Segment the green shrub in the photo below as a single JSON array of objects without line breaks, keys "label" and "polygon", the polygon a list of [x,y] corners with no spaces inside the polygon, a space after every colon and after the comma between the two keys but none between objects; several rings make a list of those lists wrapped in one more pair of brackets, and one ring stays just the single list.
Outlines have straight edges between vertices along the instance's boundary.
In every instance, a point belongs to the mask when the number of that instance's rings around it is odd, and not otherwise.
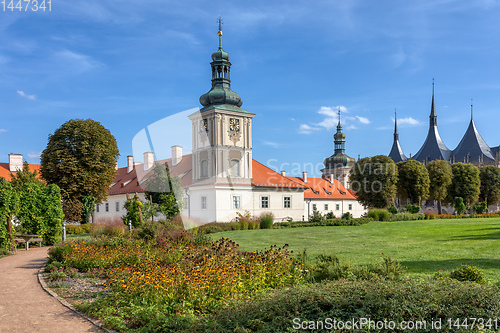
[{"label": "green shrub", "polygon": [[350,212],[347,212],[343,214],[341,218],[344,220],[351,220],[352,218],[352,216]]},{"label": "green shrub", "polygon": [[421,208],[419,205],[413,204],[406,204],[405,207],[406,211],[412,214],[415,214],[420,212]]},{"label": "green shrub", "polygon": [[308,219],[309,221],[314,223],[323,221],[326,218],[316,209],[314,209],[313,212],[314,213],[310,215]]},{"label": "green shrub", "polygon": [[480,283],[484,282],[484,272],[480,269],[478,267],[467,265],[461,265],[460,267],[450,272],[450,278],[460,281],[468,281]]},{"label": "green shrub", "polygon": [[69,234],[80,234],[84,233],[82,226],[80,225],[66,224],[66,233]]},{"label": "green shrub", "polygon": [[273,226],[273,216],[271,215],[263,215],[260,222],[260,228],[263,229],[271,229]]},{"label": "green shrub", "polygon": [[454,200],[454,207],[457,214],[457,215],[461,215],[466,212],[466,207],[463,201],[463,198],[459,197],[455,197]]},{"label": "green shrub", "polygon": [[[301,318],[300,322],[307,319],[307,324],[323,321],[327,318],[333,318],[344,323],[355,318],[369,318],[376,320],[399,323],[403,321],[418,320],[427,324],[425,329],[418,330],[418,332],[437,332],[429,324],[441,320],[444,331],[448,318],[498,318],[500,314],[500,287],[476,284],[466,284],[451,280],[444,281],[382,280],[375,279],[367,281],[355,280],[342,280],[304,286],[262,294],[249,300],[233,300],[224,307],[218,309],[200,321],[175,321],[164,319],[162,323],[156,323],[162,328],[157,331],[196,332],[277,332],[306,331],[293,327],[295,318]],[[404,332],[401,330],[352,330],[362,332]],[[332,328],[331,332],[341,332]]]},{"label": "green shrub", "polygon": [[471,207],[472,210],[477,214],[482,214],[487,210],[487,206],[486,202],[479,202]]},{"label": "green shrub", "polygon": [[417,213],[415,214],[411,213],[406,212],[402,213],[392,214],[390,217],[390,221],[405,221],[424,220],[425,218],[425,214],[423,213]]},{"label": "green shrub", "polygon": [[48,260],[48,264],[55,262],[63,263],[65,255],[66,255],[71,252],[71,248],[69,244],[59,244],[49,249],[48,253],[49,255]]},{"label": "green shrub", "polygon": [[398,213],[398,209],[395,206],[394,202],[391,202],[390,206],[386,209],[392,214],[394,214]]},{"label": "green shrub", "polygon": [[332,211],[328,212],[325,216],[325,219],[329,220],[331,219],[335,219],[335,216],[333,212]]},{"label": "green shrub", "polygon": [[385,209],[370,209],[368,213],[368,217],[372,218],[375,221],[389,221],[390,219],[390,213]]},{"label": "green shrub", "polygon": [[83,233],[88,233],[88,235],[91,231],[93,227],[93,224],[88,223],[86,224],[81,225],[81,227],[83,231]]}]

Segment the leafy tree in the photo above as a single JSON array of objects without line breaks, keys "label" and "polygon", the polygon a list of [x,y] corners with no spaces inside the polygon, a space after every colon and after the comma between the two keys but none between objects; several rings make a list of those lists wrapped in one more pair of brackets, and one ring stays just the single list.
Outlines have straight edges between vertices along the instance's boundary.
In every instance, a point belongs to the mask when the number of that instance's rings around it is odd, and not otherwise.
[{"label": "leafy tree", "polygon": [[23,169],[11,174],[11,183],[12,187],[16,189],[21,187],[23,184],[30,183],[41,185],[42,185],[46,184],[36,176],[38,176],[38,174],[37,170],[30,171],[30,167],[27,161],[24,161],[23,165]]},{"label": "leafy tree", "polygon": [[449,189],[448,198],[449,202],[453,202],[455,197],[461,197],[468,207],[478,201],[480,190],[480,184],[479,169],[475,166],[471,164],[460,163],[456,163],[451,166],[453,175],[452,182]]},{"label": "leafy tree", "polygon": [[157,204],[160,213],[162,213],[168,220],[179,214],[183,206],[182,196],[183,192],[179,178],[171,176],[168,164],[166,162],[164,165],[160,164],[155,164],[152,171],[152,175],[148,179],[145,192],[146,199],[151,198],[152,203]]},{"label": "leafy tree", "polygon": [[13,233],[11,221],[14,216],[18,213],[19,209],[19,197],[16,191],[12,187],[10,182],[6,181],[2,178],[0,178],[0,248],[7,248],[11,249],[12,243],[12,233]]},{"label": "leafy tree", "polygon": [[123,222],[128,226],[129,220],[131,223],[134,228],[138,228],[142,224],[143,220],[142,213],[141,209],[144,205],[137,195],[132,198],[127,198],[125,203],[125,207],[127,214],[122,217]]},{"label": "leafy tree", "polygon": [[106,199],[109,187],[114,180],[116,161],[119,155],[116,141],[113,135],[101,124],[91,119],[84,120],[74,119],[65,123],[50,136],[47,146],[41,156],[41,175],[49,184],[57,184],[63,192],[63,206],[66,219],[70,221],[81,221],[84,206],[82,202],[84,196],[89,193],[95,198],[96,203],[101,203]]},{"label": "leafy tree", "polygon": [[448,194],[448,189],[452,182],[452,169],[450,165],[447,161],[441,160],[435,160],[427,164],[427,168],[429,175],[430,182],[429,191],[429,198],[438,202],[438,213],[442,215],[442,201],[446,199]]},{"label": "leafy tree", "polygon": [[500,168],[493,166],[487,166],[480,168],[480,183],[481,181],[479,199],[489,205],[497,203],[500,199]]},{"label": "leafy tree", "polygon": [[95,197],[90,193],[86,193],[82,198],[82,223],[85,224],[89,222],[90,218],[91,215],[95,208]]},{"label": "leafy tree", "polygon": [[429,175],[427,169],[421,162],[414,160],[408,160],[397,163],[398,175],[397,192],[400,199],[407,200],[412,204],[414,203],[420,205],[421,201],[427,198],[429,194]]},{"label": "leafy tree", "polygon": [[487,210],[487,206],[486,202],[479,202],[477,203],[470,208],[476,213],[479,214],[481,214]]},{"label": "leafy tree", "polygon": [[64,216],[61,201],[61,193],[59,187],[54,184],[47,185],[36,183],[24,183],[18,190],[20,203],[20,207],[19,211],[16,215],[25,231],[30,234],[38,234],[44,239],[44,243],[48,245],[53,245],[60,237],[62,230],[62,223]]},{"label": "leafy tree", "polygon": [[350,172],[350,179],[351,187],[358,197],[357,199],[362,205],[370,207],[383,208],[388,206],[389,200],[395,197],[397,185],[398,177],[397,167],[391,158],[383,155],[378,155],[370,158],[364,158],[356,162]]}]

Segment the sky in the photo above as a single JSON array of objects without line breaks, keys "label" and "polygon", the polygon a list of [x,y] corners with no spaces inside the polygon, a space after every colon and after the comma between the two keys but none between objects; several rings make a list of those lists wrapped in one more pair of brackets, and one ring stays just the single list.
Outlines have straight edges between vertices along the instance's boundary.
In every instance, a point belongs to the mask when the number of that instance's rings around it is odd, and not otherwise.
[{"label": "sky", "polygon": [[433,77],[435,81],[435,101],[440,134],[447,147],[454,150],[465,132],[471,117],[471,98],[474,105],[474,120],[481,135],[490,146],[499,146],[500,140],[497,128],[500,121],[500,0],[445,0],[391,1],[386,0],[312,1],[218,1],[102,0],[96,1],[52,0],[51,10],[21,11],[0,8],[0,162],[7,162],[9,153],[22,154],[29,163],[40,163],[39,155],[47,145],[49,135],[70,119],[93,119],[98,121],[116,137],[120,152],[119,167],[126,166],[126,155],[140,156],[133,148],[134,138],[145,129],[175,133],[164,140],[164,147],[180,144],[189,152],[190,126],[178,127],[176,121],[200,106],[199,97],[211,88],[210,56],[218,48],[217,17],[222,16],[223,48],[231,57],[232,90],[242,96],[243,108],[255,114],[253,121],[253,158],[277,170],[299,175],[303,170],[319,177],[322,161],[333,154],[333,138],[338,120],[337,110],[341,108],[347,155],[355,158],[389,153],[392,146],[395,108],[397,112],[400,142],[405,155],[415,155],[425,140],[428,129]]}]

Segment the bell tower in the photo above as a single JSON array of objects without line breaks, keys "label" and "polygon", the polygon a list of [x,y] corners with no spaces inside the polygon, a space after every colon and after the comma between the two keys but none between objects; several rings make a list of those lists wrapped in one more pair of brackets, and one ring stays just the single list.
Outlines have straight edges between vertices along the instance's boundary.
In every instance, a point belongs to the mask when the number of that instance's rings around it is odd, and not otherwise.
[{"label": "bell tower", "polygon": [[211,55],[212,88],[200,97],[200,102],[203,107],[197,112],[189,116],[192,124],[193,160],[192,158],[193,183],[202,184],[231,184],[252,185],[252,118],[256,115],[241,108],[242,100],[238,94],[231,89],[229,54],[222,49],[222,21],[220,16],[218,20],[219,28],[218,32],[219,42],[218,50]]}]

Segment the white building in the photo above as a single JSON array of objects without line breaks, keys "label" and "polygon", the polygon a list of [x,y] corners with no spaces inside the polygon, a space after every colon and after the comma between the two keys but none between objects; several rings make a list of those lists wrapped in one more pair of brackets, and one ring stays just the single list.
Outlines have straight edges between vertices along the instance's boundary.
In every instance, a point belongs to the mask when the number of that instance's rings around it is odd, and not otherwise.
[{"label": "white building", "polygon": [[[255,114],[241,108],[242,100],[240,96],[231,90],[229,55],[221,47],[222,32],[219,30],[219,48],[212,56],[212,85],[211,90],[199,98],[203,108],[189,116],[192,124],[192,154],[182,156],[182,146],[172,146],[172,158],[160,162],[169,164],[171,174],[180,178],[182,186],[185,190],[185,201],[184,215],[200,223],[215,222],[228,222],[236,219],[238,213],[248,212],[253,216],[258,216],[272,212],[276,220],[304,220],[311,214],[314,204],[321,213],[332,211],[337,217],[348,211],[358,218],[365,211],[350,191],[336,179],[307,178],[305,172],[302,178],[286,176],[270,169],[252,158],[252,120]],[[141,186],[148,176],[154,162],[154,154],[146,151],[143,163],[135,164],[129,155],[127,167],[118,169],[114,184],[110,187],[108,201],[96,207],[93,220],[97,223],[119,218],[125,214],[124,205],[127,194],[141,193],[144,200],[144,190]]]}]

